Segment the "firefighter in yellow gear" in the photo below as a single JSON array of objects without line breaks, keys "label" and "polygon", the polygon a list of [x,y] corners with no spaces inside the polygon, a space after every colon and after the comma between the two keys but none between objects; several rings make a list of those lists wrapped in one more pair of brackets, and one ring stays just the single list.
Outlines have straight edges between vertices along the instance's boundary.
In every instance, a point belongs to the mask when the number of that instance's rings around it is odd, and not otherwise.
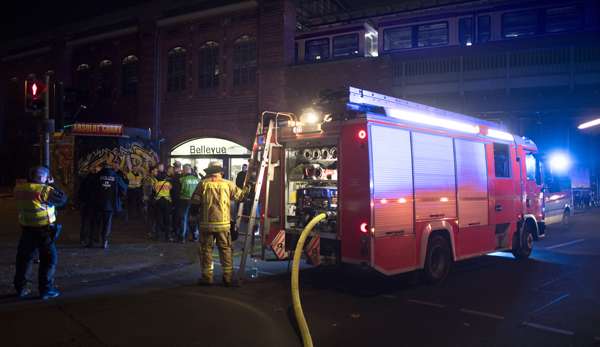
[{"label": "firefighter in yellow gear", "polygon": [[234,182],[223,179],[223,169],[220,163],[213,162],[205,170],[206,176],[197,187],[192,197],[192,204],[200,204],[200,257],[202,269],[202,277],[199,284],[213,284],[213,272],[212,253],[215,241],[219,251],[219,256],[223,272],[223,283],[227,286],[231,285],[233,273],[232,244],[230,231],[231,211],[231,200],[240,201],[244,198],[245,192],[236,186]]}]

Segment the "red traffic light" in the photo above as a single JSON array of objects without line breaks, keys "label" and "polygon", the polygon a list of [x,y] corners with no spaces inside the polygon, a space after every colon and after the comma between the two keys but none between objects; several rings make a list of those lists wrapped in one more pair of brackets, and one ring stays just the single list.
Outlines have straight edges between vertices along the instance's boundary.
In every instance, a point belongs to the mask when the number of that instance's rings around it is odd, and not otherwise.
[{"label": "red traffic light", "polygon": [[34,113],[38,113],[42,111],[45,107],[45,93],[48,92],[46,84],[38,80],[29,80],[25,82],[25,112]]},{"label": "red traffic light", "polygon": [[31,92],[32,90],[32,95],[35,97],[37,94],[38,88],[36,83],[34,82],[32,85]]}]

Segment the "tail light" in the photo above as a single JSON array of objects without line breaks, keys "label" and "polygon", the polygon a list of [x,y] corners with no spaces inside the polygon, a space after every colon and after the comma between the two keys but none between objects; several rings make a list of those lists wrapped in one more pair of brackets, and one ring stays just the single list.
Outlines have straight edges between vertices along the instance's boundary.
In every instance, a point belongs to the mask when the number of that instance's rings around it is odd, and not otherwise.
[{"label": "tail light", "polygon": [[368,223],[364,222],[362,223],[361,223],[359,228],[362,233],[367,233],[368,231]]}]

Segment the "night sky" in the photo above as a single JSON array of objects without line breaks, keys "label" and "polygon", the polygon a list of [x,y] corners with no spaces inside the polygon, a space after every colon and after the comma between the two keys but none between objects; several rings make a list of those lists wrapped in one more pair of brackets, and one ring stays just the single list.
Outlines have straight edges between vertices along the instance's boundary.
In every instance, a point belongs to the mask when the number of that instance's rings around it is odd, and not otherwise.
[{"label": "night sky", "polygon": [[0,32],[0,40],[3,42],[12,41],[17,38],[31,34],[35,34],[48,28],[50,29],[59,27],[65,24],[87,19],[95,16],[109,13],[135,5],[150,1],[132,0],[97,0],[87,1],[83,0],[77,1],[16,1],[12,0],[3,4],[3,9],[0,13],[0,15],[4,28]]}]

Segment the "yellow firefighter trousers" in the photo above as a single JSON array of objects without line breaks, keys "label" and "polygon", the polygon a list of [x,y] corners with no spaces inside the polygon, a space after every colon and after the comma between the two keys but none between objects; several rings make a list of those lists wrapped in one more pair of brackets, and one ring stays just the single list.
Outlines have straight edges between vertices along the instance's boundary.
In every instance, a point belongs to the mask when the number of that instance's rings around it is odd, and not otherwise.
[{"label": "yellow firefighter trousers", "polygon": [[226,283],[231,283],[233,272],[232,245],[231,237],[229,231],[223,232],[211,232],[201,231],[200,236],[200,257],[202,269],[202,277],[203,281],[210,283],[213,281],[213,263],[212,254],[214,245],[216,241],[223,273],[223,281]]}]

